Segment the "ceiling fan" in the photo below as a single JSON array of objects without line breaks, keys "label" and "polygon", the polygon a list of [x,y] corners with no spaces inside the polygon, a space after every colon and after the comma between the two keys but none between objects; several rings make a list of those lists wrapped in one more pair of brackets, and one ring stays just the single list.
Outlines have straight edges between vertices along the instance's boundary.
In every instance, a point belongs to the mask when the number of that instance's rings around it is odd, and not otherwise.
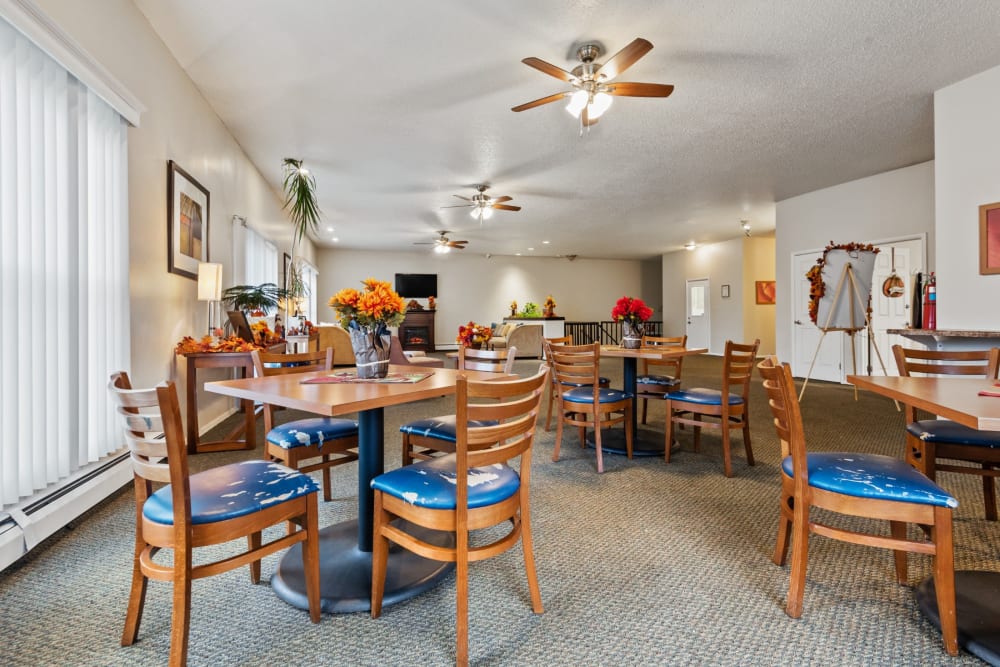
[{"label": "ceiling fan", "polygon": [[472,207],[470,213],[471,217],[479,219],[480,223],[492,217],[494,209],[501,210],[516,211],[520,211],[522,207],[505,204],[505,202],[513,200],[511,196],[501,196],[494,198],[484,193],[490,187],[486,185],[476,185],[477,193],[470,198],[457,195],[452,195],[469,203],[459,205],[445,206],[441,208],[466,207]]},{"label": "ceiling fan", "polygon": [[524,58],[522,62],[540,71],[570,84],[575,90],[558,93],[511,108],[515,113],[570,97],[570,101],[566,108],[573,116],[580,119],[583,127],[593,125],[610,106],[613,96],[654,97],[667,97],[674,91],[674,85],[648,83],[614,82],[616,78],[653,48],[650,42],[642,38],[637,38],[603,64],[595,62],[602,52],[598,44],[585,44],[578,49],[577,55],[581,63],[570,72],[535,57]]},{"label": "ceiling fan", "polygon": [[416,242],[415,245],[434,245],[434,253],[446,253],[450,252],[452,248],[463,249],[468,242],[467,240],[455,241],[450,240],[446,234],[451,233],[447,230],[438,230],[438,238],[430,242]]}]

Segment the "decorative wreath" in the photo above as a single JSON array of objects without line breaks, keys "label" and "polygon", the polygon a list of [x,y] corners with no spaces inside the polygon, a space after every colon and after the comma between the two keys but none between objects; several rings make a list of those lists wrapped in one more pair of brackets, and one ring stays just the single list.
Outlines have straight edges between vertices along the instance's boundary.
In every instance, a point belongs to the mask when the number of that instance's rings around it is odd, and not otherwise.
[{"label": "decorative wreath", "polygon": [[[831,250],[844,250],[848,252],[863,251],[878,253],[879,249],[870,244],[866,244],[853,242],[844,244],[835,244],[831,241],[813,267],[805,274],[810,283],[809,315],[813,323],[818,325],[817,318],[820,299],[825,295],[825,285],[822,275],[822,271],[825,265],[827,253]],[[867,310],[870,317],[872,310],[870,295]]]}]

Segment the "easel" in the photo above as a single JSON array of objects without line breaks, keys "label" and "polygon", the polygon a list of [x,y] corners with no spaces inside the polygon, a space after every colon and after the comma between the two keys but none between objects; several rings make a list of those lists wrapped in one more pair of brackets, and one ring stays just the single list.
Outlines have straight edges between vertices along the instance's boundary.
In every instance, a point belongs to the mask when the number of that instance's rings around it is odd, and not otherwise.
[{"label": "easel", "polygon": [[[811,362],[799,395],[799,401],[801,401],[819,352],[826,334],[830,331],[842,331],[848,334],[851,340],[852,360],[852,368],[853,374],[857,375],[855,334],[859,331],[867,329],[870,341],[878,359],[883,374],[888,375],[884,362],[874,337],[874,333],[867,305],[861,295],[852,265],[848,262],[844,266],[842,273],[838,281],[833,299],[824,326],[820,327],[822,334]],[[854,297],[849,303],[851,323],[857,322],[856,308],[860,307],[864,315],[865,326],[861,327],[831,327],[830,324],[842,296],[845,283],[849,284]],[[855,401],[859,397],[856,385],[854,389]],[[899,403],[894,401],[899,411]],[[870,372],[870,358],[869,360],[869,374]]]}]

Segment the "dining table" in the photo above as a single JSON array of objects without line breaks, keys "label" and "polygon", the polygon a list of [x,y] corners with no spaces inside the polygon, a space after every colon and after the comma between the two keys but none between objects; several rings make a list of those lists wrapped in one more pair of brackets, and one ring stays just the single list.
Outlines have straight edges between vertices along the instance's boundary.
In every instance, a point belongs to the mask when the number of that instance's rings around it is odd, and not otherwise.
[{"label": "dining table", "polygon": [[[618,345],[600,345],[600,357],[610,357],[621,358],[623,363],[623,390],[632,396],[633,406],[630,425],[633,437],[633,456],[662,456],[665,448],[664,435],[651,430],[638,428],[638,405],[637,392],[638,360],[643,359],[661,360],[676,357],[705,354],[709,351],[705,348],[691,348],[676,346],[648,346],[637,348],[625,348]],[[602,431],[602,451],[623,455],[627,454],[624,435],[613,429]]]},{"label": "dining table", "polygon": [[[359,425],[358,444],[358,517],[320,528],[320,568],[321,610],[327,613],[346,613],[370,610],[371,564],[374,500],[370,482],[384,471],[384,408],[454,394],[460,372],[472,380],[496,380],[496,373],[434,368],[415,373],[413,366],[389,365],[389,377],[426,376],[416,381],[385,382],[325,381],[350,369],[343,369],[209,382],[204,387],[209,391],[241,399],[276,405],[331,417],[356,413]],[[383,605],[390,605],[417,595],[435,586],[454,568],[454,564],[429,560],[391,544]],[[299,608],[308,609],[300,542],[281,557],[271,587],[281,599]],[[406,530],[437,546],[450,546],[455,541],[452,533],[409,526]]]},{"label": "dining table", "polygon": [[[1000,396],[979,395],[980,391],[998,392],[993,380],[978,378],[956,377],[893,377],[849,375],[846,380],[856,387],[876,393],[954,421],[974,429],[1000,431]],[[956,609],[959,644],[969,652],[992,665],[1000,667],[1000,571],[955,571]],[[916,595],[919,609],[936,626],[940,628],[933,577],[929,577],[917,586]]]}]

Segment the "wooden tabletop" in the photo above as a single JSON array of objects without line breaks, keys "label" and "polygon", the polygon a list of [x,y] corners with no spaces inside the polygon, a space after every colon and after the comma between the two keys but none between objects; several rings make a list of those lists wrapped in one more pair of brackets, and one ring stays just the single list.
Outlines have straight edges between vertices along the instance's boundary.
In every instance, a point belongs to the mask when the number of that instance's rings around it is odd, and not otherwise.
[{"label": "wooden tabletop", "polygon": [[601,356],[610,357],[658,359],[707,353],[708,348],[688,348],[676,346],[652,346],[628,349],[615,345],[602,345],[600,349]]},{"label": "wooden tabletop", "polygon": [[1000,397],[979,396],[978,391],[985,389],[1000,391],[990,380],[975,378],[953,377],[872,377],[849,374],[846,381],[860,388],[869,390],[923,410],[948,418],[969,427],[984,430],[1000,430]]},{"label": "wooden tabletop", "polygon": [[[417,383],[355,383],[301,384],[302,380],[329,374],[333,371],[324,371],[211,382],[205,384],[206,390],[229,396],[293,408],[328,416],[334,416],[454,394],[459,370],[434,368],[425,370],[433,374]],[[469,378],[475,380],[496,380],[496,373],[473,371],[461,371]],[[389,372],[406,374],[415,372],[414,366],[390,365]]]}]

